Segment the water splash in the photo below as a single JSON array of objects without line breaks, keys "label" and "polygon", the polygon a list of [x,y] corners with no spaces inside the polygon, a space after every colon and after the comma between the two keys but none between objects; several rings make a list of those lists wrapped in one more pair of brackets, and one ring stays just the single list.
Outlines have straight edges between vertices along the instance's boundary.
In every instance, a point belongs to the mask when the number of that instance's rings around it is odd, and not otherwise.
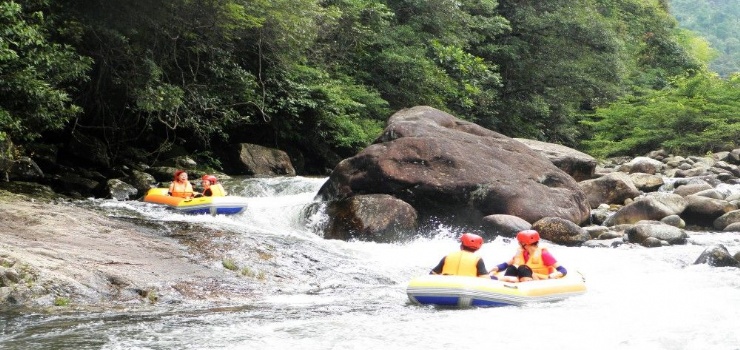
[{"label": "water splash", "polygon": [[[514,348],[523,346],[556,349],[713,349],[738,350],[740,335],[735,329],[736,310],[740,305],[740,269],[692,264],[706,247],[723,243],[732,254],[740,250],[740,235],[736,232],[691,232],[688,245],[647,249],[627,244],[614,248],[593,248],[550,245],[551,253],[570,271],[580,271],[587,279],[588,293],[561,302],[486,309],[446,310],[410,305],[405,293],[406,282],[415,276],[427,273],[446,254],[458,248],[458,232],[441,224],[408,241],[399,243],[325,240],[312,231],[325,217],[304,217],[303,209],[310,204],[325,179],[301,178],[233,179],[224,182],[230,192],[251,198],[247,212],[233,216],[183,215],[146,203],[105,201],[93,204],[111,215],[139,217],[154,221],[185,221],[233,232],[239,242],[231,253],[242,264],[261,271],[290,277],[267,282],[260,287],[269,291],[265,296],[239,306],[227,308],[162,307],[151,310],[53,315],[0,315],[0,343],[4,349],[48,349],[65,348],[88,349],[376,349]],[[516,249],[516,241],[498,237],[486,241],[479,253],[489,267],[509,259]],[[535,335],[518,320],[531,320],[539,326]]]}]

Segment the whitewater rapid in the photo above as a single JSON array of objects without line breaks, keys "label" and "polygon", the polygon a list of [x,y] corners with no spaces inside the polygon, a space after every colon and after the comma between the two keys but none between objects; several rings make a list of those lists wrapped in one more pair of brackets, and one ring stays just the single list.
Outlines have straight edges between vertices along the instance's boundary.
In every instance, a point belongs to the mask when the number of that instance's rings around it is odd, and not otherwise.
[{"label": "whitewater rapid", "polygon": [[[315,230],[325,218],[318,216],[305,219],[303,209],[311,202],[325,178],[234,179],[224,182],[229,192],[251,198],[248,211],[235,217],[178,215],[148,204],[106,201],[98,205],[112,213],[132,210],[151,220],[191,221],[234,232],[245,239],[233,254],[246,256],[259,245],[288,240],[297,254],[308,255],[319,273],[301,278],[246,304],[219,308],[154,307],[150,310],[41,314],[6,315],[0,341],[2,349],[316,349],[567,349],[693,349],[740,350],[740,334],[736,327],[740,296],[740,269],[693,264],[706,247],[722,243],[733,254],[740,249],[740,232],[690,232],[687,245],[649,248],[625,244],[615,248],[567,247],[549,244],[550,251],[569,271],[579,271],[585,276],[588,290],[584,295],[558,302],[505,307],[456,310],[411,305],[405,293],[406,283],[414,277],[428,272],[444,255],[458,248],[457,230],[442,225],[409,242],[395,243],[325,240]],[[515,242],[501,237],[486,241],[479,253],[489,267],[508,259],[516,249]],[[247,261],[257,268],[271,268],[257,261]]]}]

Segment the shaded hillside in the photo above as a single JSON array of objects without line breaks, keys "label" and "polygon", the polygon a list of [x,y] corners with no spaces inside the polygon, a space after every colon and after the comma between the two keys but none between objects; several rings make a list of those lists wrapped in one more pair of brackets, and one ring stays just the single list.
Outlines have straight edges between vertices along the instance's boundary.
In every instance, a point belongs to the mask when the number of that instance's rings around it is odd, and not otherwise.
[{"label": "shaded hillside", "polygon": [[724,77],[736,72],[740,72],[740,19],[740,1],[734,0],[670,0],[670,11],[679,22],[681,27],[687,28],[700,34],[708,40],[717,52],[717,56],[710,64],[710,68]]}]

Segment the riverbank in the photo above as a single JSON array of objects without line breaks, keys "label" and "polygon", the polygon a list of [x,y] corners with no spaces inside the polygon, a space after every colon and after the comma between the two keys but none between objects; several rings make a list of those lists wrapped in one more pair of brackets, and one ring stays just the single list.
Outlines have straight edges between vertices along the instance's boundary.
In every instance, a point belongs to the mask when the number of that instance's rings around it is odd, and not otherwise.
[{"label": "riverbank", "polygon": [[[109,217],[102,213],[60,200],[39,199],[0,190],[0,309],[16,307],[44,308],[137,306],[154,304],[213,303],[231,302],[252,296],[253,289],[247,281],[222,266],[220,258],[212,254],[220,249],[213,247],[212,237],[220,235],[205,228],[181,227],[176,224],[166,228],[158,223],[131,222]],[[221,244],[229,244],[227,239]]]}]

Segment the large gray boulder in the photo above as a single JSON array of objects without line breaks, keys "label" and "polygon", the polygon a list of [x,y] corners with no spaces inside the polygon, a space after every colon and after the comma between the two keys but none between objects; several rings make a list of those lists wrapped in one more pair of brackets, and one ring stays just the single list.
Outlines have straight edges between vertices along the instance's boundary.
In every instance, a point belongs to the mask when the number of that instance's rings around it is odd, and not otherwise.
[{"label": "large gray boulder", "polygon": [[740,261],[739,261],[729,253],[728,249],[722,244],[718,244],[707,248],[704,250],[694,263],[695,264],[705,264],[716,267],[740,267]]},{"label": "large gray boulder", "polygon": [[725,200],[706,197],[698,195],[689,195],[684,198],[687,200],[687,205],[681,216],[687,223],[711,227],[714,221],[715,220],[726,213],[739,209],[735,205]]},{"label": "large gray boulder", "polygon": [[595,158],[589,155],[568,147],[556,144],[527,139],[515,138],[515,140],[523,143],[532,149],[540,153],[550,160],[553,164],[573,177],[577,181],[581,181],[593,178],[597,162]]},{"label": "large gray boulder", "polygon": [[637,157],[620,167],[620,171],[632,174],[633,173],[640,173],[653,174],[660,173],[665,168],[665,164],[660,161],[647,157]]},{"label": "large gray boulder", "polygon": [[[137,196],[144,196],[148,190],[157,186],[157,179],[152,175],[148,173],[136,170],[132,170],[131,174],[128,178],[124,179],[125,182],[131,185],[137,189]],[[171,181],[174,173],[172,171],[166,179],[167,181]],[[169,183],[166,182],[160,185],[164,187],[169,185]]]},{"label": "large gray boulder", "polygon": [[686,244],[688,235],[684,230],[676,227],[663,224],[638,224],[628,229],[624,232],[628,235],[629,242],[640,244],[647,247],[654,247],[663,245],[662,241],[669,245],[673,245]]},{"label": "large gray boulder", "polygon": [[584,229],[572,222],[558,218],[548,217],[535,222],[532,226],[532,228],[538,231],[543,239],[546,239],[554,243],[569,246],[580,246],[591,238],[589,233]]},{"label": "large gray boulder", "polygon": [[636,198],[642,194],[635,185],[629,175],[621,172],[614,172],[595,179],[586,180],[579,182],[579,185],[586,195],[591,208],[596,208],[601,204],[624,204],[625,200]]},{"label": "large gray boulder", "polygon": [[287,153],[281,150],[262,146],[254,144],[242,143],[233,146],[229,151],[229,155],[233,160],[231,165],[233,173],[237,174],[261,176],[269,176],[282,175],[295,176],[296,172]]},{"label": "large gray boulder", "polygon": [[713,223],[713,227],[718,230],[724,230],[728,226],[734,223],[740,223],[740,210],[733,210],[722,215],[716,219],[715,219]]},{"label": "large gray boulder", "polygon": [[328,202],[327,210],[330,218],[324,231],[324,238],[349,240],[354,238],[364,240],[383,242],[393,241],[403,236],[414,232],[417,227],[417,215],[414,209],[408,204],[389,195],[361,195],[346,199]]},{"label": "large gray boulder", "polygon": [[41,181],[44,177],[44,173],[36,163],[29,157],[21,156],[14,163],[10,170],[9,179],[16,181],[18,180],[23,181]]},{"label": "large gray boulder", "polygon": [[740,165],[740,148],[735,148],[737,149],[733,149],[728,155],[726,161],[731,164],[733,164]]},{"label": "large gray boulder", "polygon": [[559,217],[579,224],[588,219],[590,208],[585,195],[573,178],[558,168],[548,159],[518,141],[430,107],[422,106],[399,111],[391,117],[382,135],[371,145],[356,155],[340,162],[316,196],[322,200],[336,200],[364,194],[389,194],[413,206],[422,218],[429,217],[441,218],[447,222],[480,224],[483,217],[494,214],[505,214],[517,216],[528,222],[534,222],[545,217]]},{"label": "large gray boulder", "polygon": [[676,187],[673,193],[680,195],[685,197],[689,195],[692,195],[699,192],[710,189],[713,189],[713,186],[705,182],[700,183],[695,183],[683,185]]},{"label": "large gray boulder", "polygon": [[639,173],[633,173],[628,175],[636,188],[641,191],[647,192],[651,192],[658,191],[665,183],[662,175]]},{"label": "large gray boulder", "polygon": [[684,210],[688,204],[687,200],[684,197],[674,194],[656,192],[640,198],[620,209],[606,220],[603,224],[606,226],[613,226],[623,224],[633,224],[643,220],[660,220],[669,215],[680,215]]},{"label": "large gray boulder", "polygon": [[484,236],[489,237],[501,236],[506,237],[516,237],[517,232],[524,230],[531,229],[532,225],[528,222],[516,216],[503,214],[494,214],[483,217],[483,231],[485,232]]},{"label": "large gray boulder", "polygon": [[107,197],[118,200],[125,200],[134,199],[138,192],[137,188],[132,185],[125,182],[119,179],[109,179],[106,184]]}]

